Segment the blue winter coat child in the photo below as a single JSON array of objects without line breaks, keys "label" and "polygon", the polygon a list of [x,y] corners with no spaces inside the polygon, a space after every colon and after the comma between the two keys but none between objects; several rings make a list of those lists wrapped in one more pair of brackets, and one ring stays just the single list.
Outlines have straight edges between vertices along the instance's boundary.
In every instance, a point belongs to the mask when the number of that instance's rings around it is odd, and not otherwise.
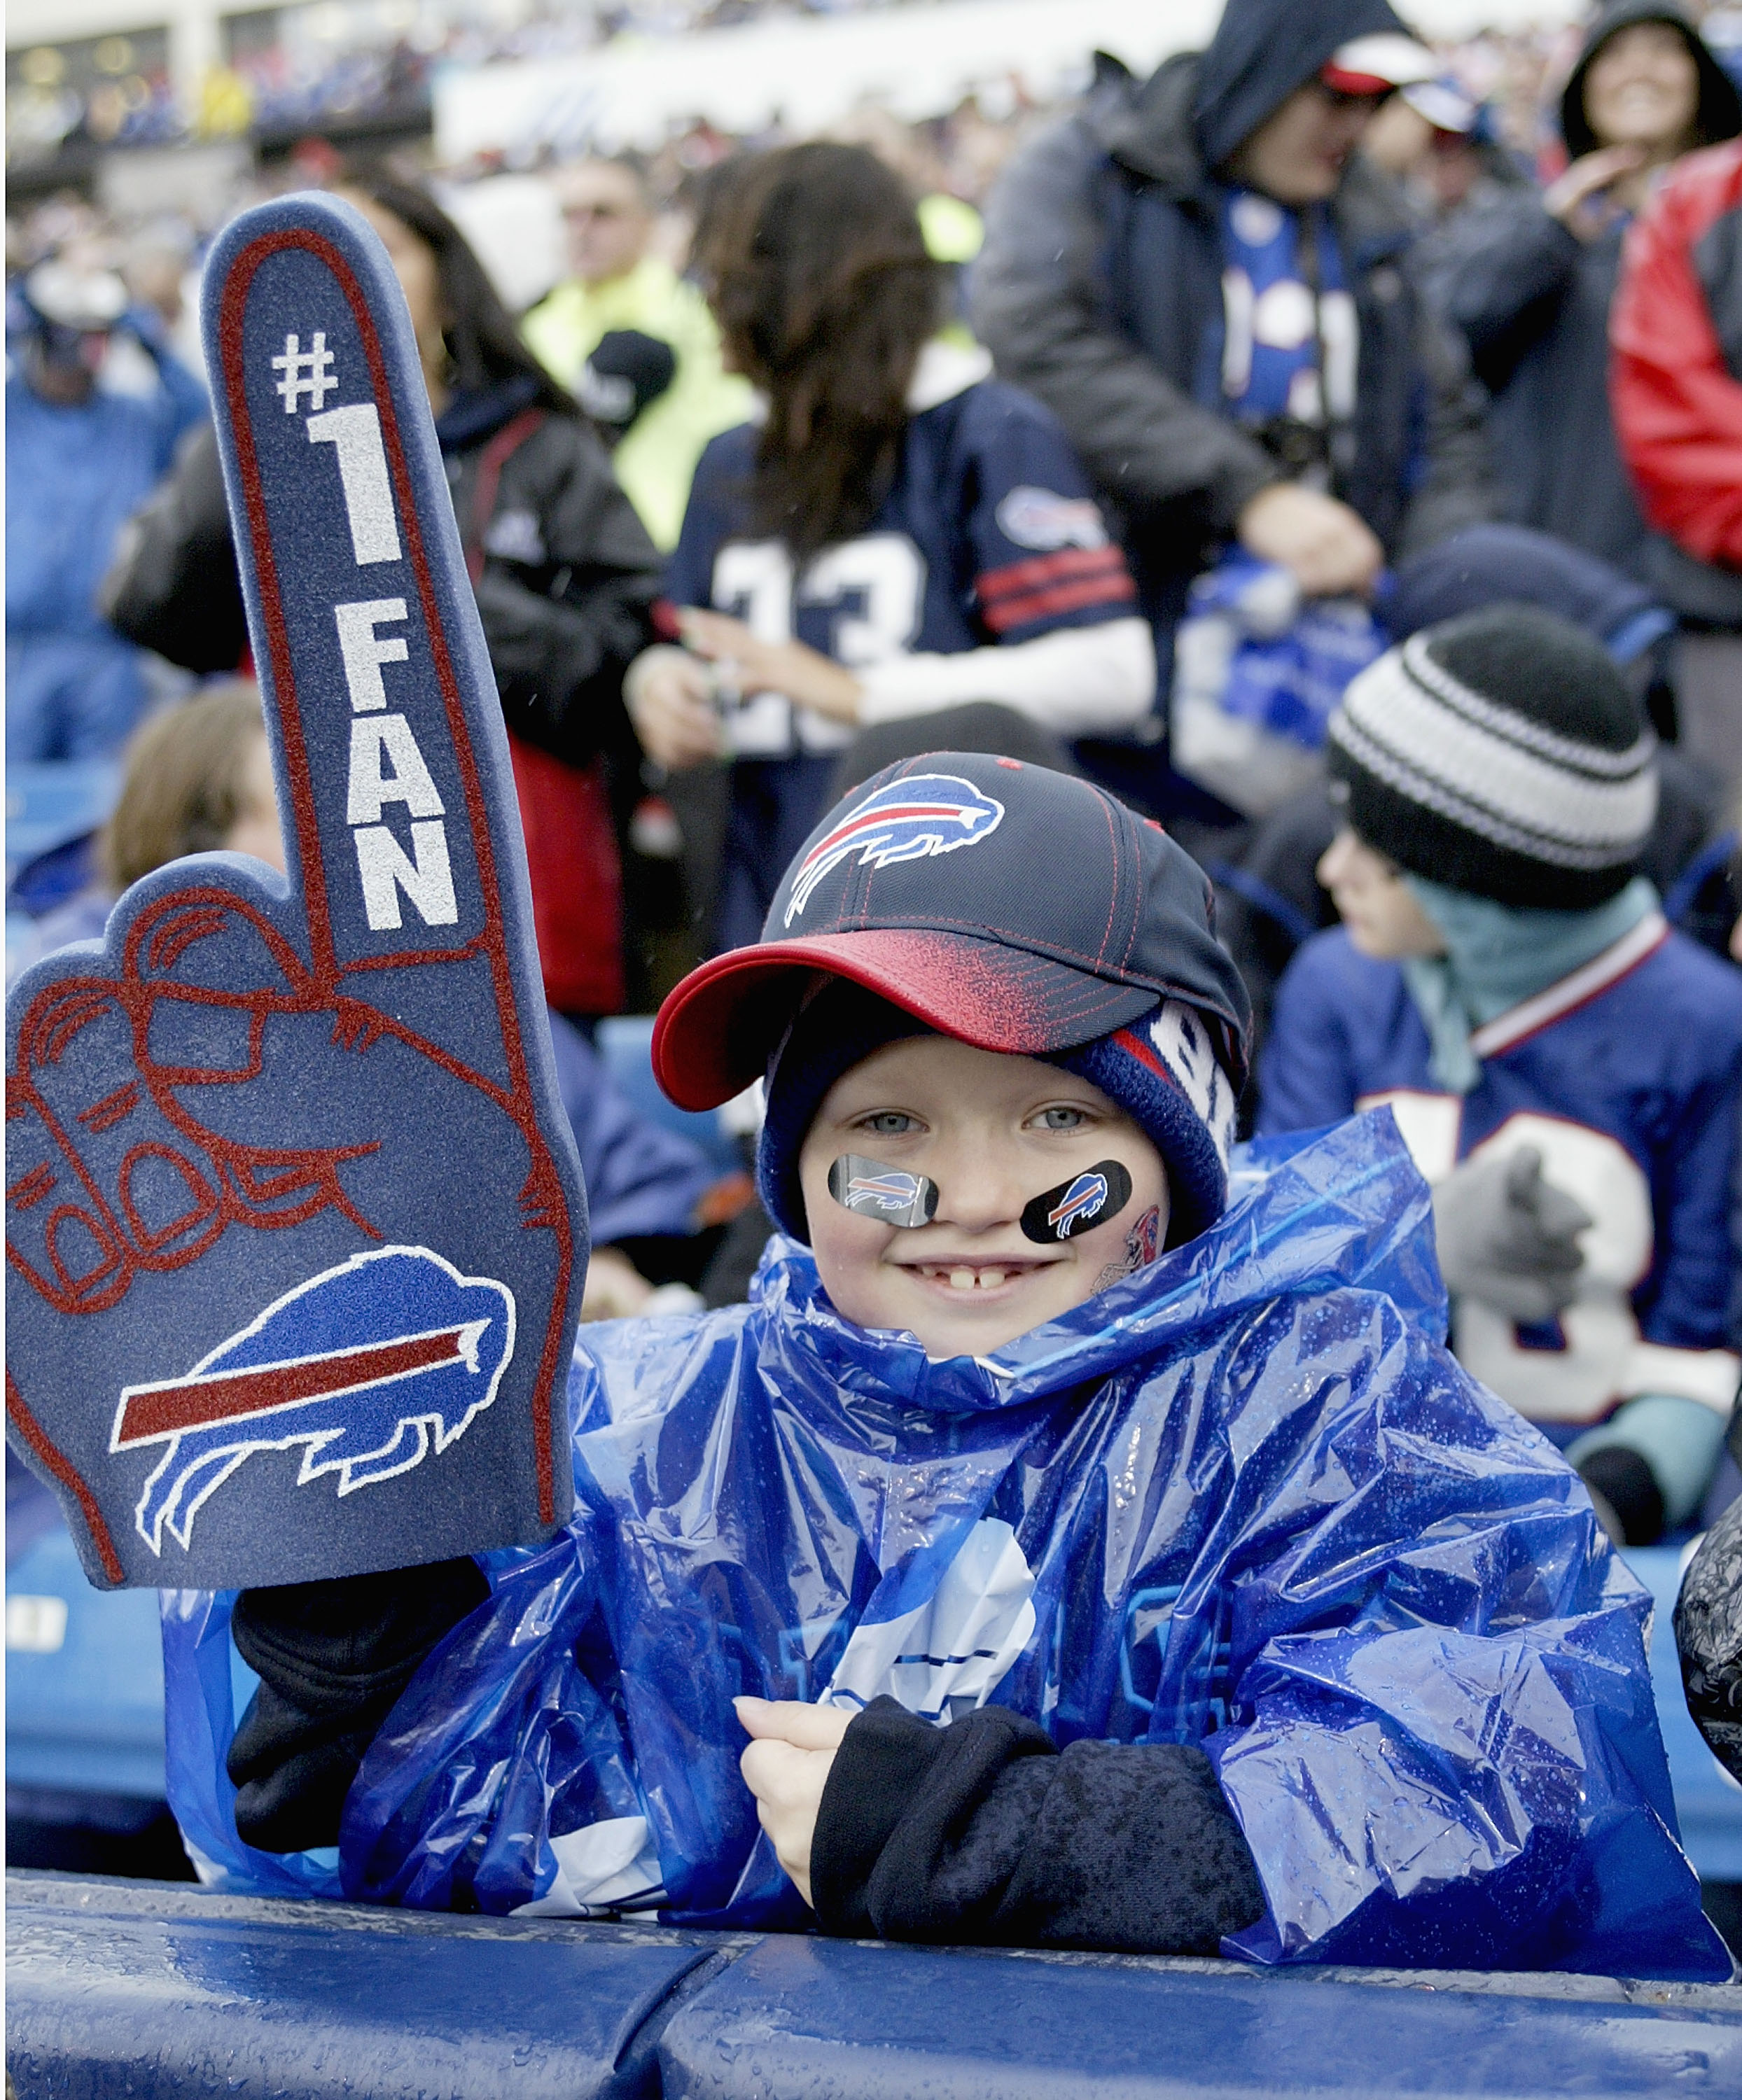
[{"label": "blue winter coat child", "polygon": [[[536,1913],[655,1908],[674,1922],[802,1927],[809,1917],[740,1773],[741,1695],[846,1707],[847,1724],[816,1826],[812,1896],[824,1927],[892,1936],[1191,1948],[1262,1961],[1339,1961],[1724,1977],[1729,1967],[1679,1846],[1643,1643],[1650,1600],[1609,1550],[1586,1496],[1552,1449],[1447,1354],[1430,1199],[1388,1114],[1360,1118],[1304,1145],[1226,1208],[1238,982],[1209,937],[1203,878],[1168,840],[1085,783],[953,754],[881,775],[819,827],[758,947],[718,960],[686,982],[662,1018],[662,1073],[680,1097],[724,1084],[748,986],[765,1025],[780,1027],[760,1171],[777,1219],[802,1225],[798,1145],[872,1048],[930,1033],[917,1008],[944,1005],[959,1040],[995,1035],[1128,1108],[1165,1159],[1172,1203],[1130,1274],[986,1352],[928,1353],[913,1334],[855,1323],[833,1303],[806,1246],[772,1241],[748,1306],[582,1330],[571,1394],[577,1511],[542,1551],[489,1561],[487,1595],[421,1657],[348,1785],[336,1855],[268,1853],[237,1837],[232,1770],[258,1813],[262,1723],[233,1755],[228,1600],[183,1593],[166,1612],[172,1801],[203,1870],[232,1887]],[[977,848],[891,855],[954,795]],[[280,1669],[290,1610],[249,1650],[267,1661],[267,1689],[312,1711],[307,1677]],[[1039,1039],[1072,999],[1099,996],[1101,1033],[1044,1051]],[[802,972],[812,995],[768,1022],[780,982]],[[922,1807],[952,1798],[947,1830],[916,1833]],[[940,1220],[964,1200],[909,1176]],[[285,1724],[275,1773],[317,1734]]]}]

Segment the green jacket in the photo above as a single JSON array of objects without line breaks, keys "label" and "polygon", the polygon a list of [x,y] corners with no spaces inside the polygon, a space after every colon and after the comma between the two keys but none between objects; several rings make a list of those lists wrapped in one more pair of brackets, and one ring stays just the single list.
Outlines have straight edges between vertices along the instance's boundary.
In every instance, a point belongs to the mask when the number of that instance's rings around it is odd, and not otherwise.
[{"label": "green jacket", "polygon": [[717,329],[701,294],[661,259],[648,257],[624,276],[593,285],[572,280],[558,286],[525,317],[522,331],[529,346],[560,384],[573,391],[586,360],[605,333],[632,329],[670,343],[678,360],[673,384],[637,420],[612,455],[617,476],[658,547],[668,551],[677,540],[696,461],[711,438],[749,419],[754,397],[746,382],[723,370]]}]

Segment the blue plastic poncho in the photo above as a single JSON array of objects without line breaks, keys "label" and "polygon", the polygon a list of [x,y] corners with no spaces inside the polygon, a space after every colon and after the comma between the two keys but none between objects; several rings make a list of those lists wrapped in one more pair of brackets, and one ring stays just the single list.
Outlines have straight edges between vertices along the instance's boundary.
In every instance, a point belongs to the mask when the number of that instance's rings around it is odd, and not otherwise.
[{"label": "blue plastic poncho", "polygon": [[[573,1379],[577,1516],[556,1544],[493,1563],[493,1595],[428,1659],[369,1754],[347,1801],[338,1873],[347,1895],[391,1903],[572,1912],[661,1886],[673,1921],[800,1926],[808,1917],[773,1859],[740,1775],[733,1694],[860,1702],[884,1690],[940,1720],[992,1698],[1043,1722],[1055,1738],[1204,1743],[1257,1860],[1268,1914],[1225,1951],[1253,1959],[1584,1970],[1699,1979],[1731,1973],[1681,1850],[1643,1649],[1651,1602],[1607,1546],[1578,1480],[1536,1431],[1466,1377],[1447,1353],[1428,1195],[1386,1114],[1355,1119],[1300,1150],[1196,1242],[988,1359],[931,1361],[911,1337],[858,1330],[833,1312],[806,1250],[776,1241],[749,1304],[707,1316],[586,1328]],[[222,1603],[187,1596],[166,1613],[174,1802],[192,1842],[237,1887],[326,1884],[312,1861],[272,1862],[239,1844],[221,1767],[233,1711]]]}]

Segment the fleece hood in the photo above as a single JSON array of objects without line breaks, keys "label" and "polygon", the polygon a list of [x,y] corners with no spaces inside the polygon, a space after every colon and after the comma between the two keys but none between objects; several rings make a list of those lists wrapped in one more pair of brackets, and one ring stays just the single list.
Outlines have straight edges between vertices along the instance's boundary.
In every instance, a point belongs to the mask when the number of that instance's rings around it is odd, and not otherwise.
[{"label": "fleece hood", "polygon": [[1412,33],[1385,0],[1228,0],[1220,24],[1199,68],[1193,109],[1193,125],[1206,166],[1219,167],[1296,88],[1315,76],[1336,51],[1359,37]]},{"label": "fleece hood", "polygon": [[1675,28],[1685,38],[1699,70],[1700,87],[1697,124],[1701,144],[1709,145],[1734,137],[1742,130],[1742,102],[1736,88],[1687,16],[1672,0],[1609,0],[1593,20],[1578,60],[1562,95],[1560,124],[1570,157],[1576,160],[1596,149],[1598,142],[1585,113],[1584,86],[1590,64],[1604,44],[1621,30],[1641,23],[1661,22]]}]

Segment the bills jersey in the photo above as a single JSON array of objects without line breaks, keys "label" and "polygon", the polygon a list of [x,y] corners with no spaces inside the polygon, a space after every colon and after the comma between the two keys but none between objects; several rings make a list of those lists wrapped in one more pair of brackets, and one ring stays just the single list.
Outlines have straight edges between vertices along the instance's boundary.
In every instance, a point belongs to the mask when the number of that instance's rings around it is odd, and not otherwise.
[{"label": "bills jersey", "polygon": [[1580,970],[1472,1033],[1483,1076],[1468,1096],[1444,1092],[1430,1074],[1430,1036],[1397,964],[1363,957],[1341,928],[1315,936],[1301,949],[1279,987],[1272,1032],[1261,1060],[1261,1133],[1316,1128],[1363,1108],[1390,1105],[1418,1166],[1432,1182],[1466,1158],[1502,1156],[1528,1144],[1541,1151],[1545,1178],[1577,1198],[1594,1221],[1582,1235],[1579,1295],[1555,1322],[1521,1328],[1466,1297],[1453,1307],[1453,1347],[1465,1366],[1528,1416],[1551,1429],[1593,1423],[1635,1396],[1663,1392],[1702,1401],[1727,1414],[1737,1385],[1739,1360],[1725,1344],[1733,1261],[1730,1210],[1742,1093],[1742,975],[1678,933],[1655,912]]},{"label": "bills jersey", "polygon": [[[1128,616],[1135,611],[1135,587],[1063,430],[1046,408],[1020,391],[988,378],[986,356],[932,344],[921,360],[901,462],[886,498],[863,533],[824,550],[798,571],[782,540],[752,533],[747,512],[758,434],[748,424],[714,439],[698,465],[680,538],[666,572],[666,595],[678,605],[710,608],[737,617],[770,643],[798,639],[854,670],[904,654],[954,654]],[[730,748],[736,758],[768,759],[835,752],[856,733],[772,692],[745,694],[726,713]]]}]

